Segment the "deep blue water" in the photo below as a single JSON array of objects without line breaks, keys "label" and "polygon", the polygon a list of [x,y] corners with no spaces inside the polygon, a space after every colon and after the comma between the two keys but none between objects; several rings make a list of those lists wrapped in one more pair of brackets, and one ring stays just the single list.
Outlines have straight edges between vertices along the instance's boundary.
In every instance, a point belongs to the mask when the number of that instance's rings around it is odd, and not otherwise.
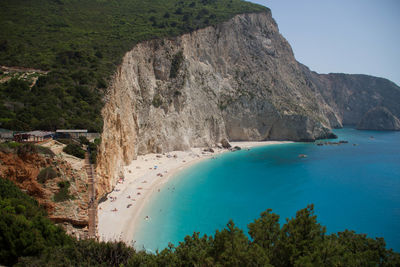
[{"label": "deep blue water", "polygon": [[[183,171],[169,181],[162,190],[153,197],[145,208],[142,215],[149,215],[152,220],[141,222],[134,237],[137,248],[145,248],[152,251],[165,248],[170,241],[176,245],[187,235],[191,235],[194,231],[213,235],[216,229],[223,229],[230,218],[247,233],[247,224],[258,218],[260,213],[270,207],[281,216],[281,225],[288,218],[294,217],[297,210],[304,208],[313,202],[318,220],[321,224],[326,226],[329,233],[350,229],[360,233],[365,233],[370,237],[384,237],[388,247],[400,252],[400,132],[359,131],[351,128],[335,130],[340,140],[348,140],[349,144],[326,146],[317,146],[313,143],[295,143],[254,148],[249,151],[240,151],[221,155],[216,159],[205,161]],[[298,154],[307,154],[308,158],[299,158]]]}]

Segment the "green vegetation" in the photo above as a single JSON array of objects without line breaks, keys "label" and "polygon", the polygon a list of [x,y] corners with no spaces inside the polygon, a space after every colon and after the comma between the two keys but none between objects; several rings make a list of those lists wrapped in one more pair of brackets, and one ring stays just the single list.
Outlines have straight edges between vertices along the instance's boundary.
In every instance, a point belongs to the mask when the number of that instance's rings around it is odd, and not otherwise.
[{"label": "green vegetation", "polygon": [[179,70],[184,59],[183,55],[183,51],[180,51],[174,55],[172,59],[170,73],[170,78],[176,78]]},{"label": "green vegetation", "polygon": [[45,168],[40,171],[37,177],[37,181],[43,184],[48,180],[56,178],[58,175],[56,171],[51,167],[50,166]]},{"label": "green vegetation", "polygon": [[64,246],[69,243],[72,243],[72,239],[66,235],[62,229],[54,225],[50,220],[46,218],[43,210],[38,206],[37,202],[22,192],[10,181],[0,178],[0,264],[9,266],[15,264],[19,257],[37,256],[44,252],[44,250],[54,247]]},{"label": "green vegetation", "polygon": [[295,217],[288,220],[282,227],[279,223],[279,216],[268,210],[262,213],[260,217],[248,225],[250,238],[230,220],[225,229],[216,231],[214,236],[201,236],[197,233],[187,237],[177,246],[170,244],[168,248],[152,254],[141,251],[136,251],[120,242],[107,243],[90,240],[76,240],[66,235],[64,231],[54,225],[46,218],[44,213],[33,199],[23,193],[10,181],[0,179],[0,264],[11,265],[17,263],[21,266],[347,266],[400,266],[400,254],[386,249],[384,240],[380,238],[372,239],[362,234],[357,234],[348,230],[334,234],[327,235],[325,228],[318,223],[312,205],[302,210],[298,211]]},{"label": "green vegetation", "polygon": [[73,139],[63,138],[57,138],[57,141],[61,143],[66,145],[71,144],[78,144],[77,140]]},{"label": "green vegetation", "polygon": [[9,153],[15,152],[18,147],[22,145],[21,143],[10,141],[12,142],[8,142],[0,143],[0,152]]},{"label": "green vegetation", "polygon": [[[16,75],[9,81],[0,85],[0,127],[18,130],[27,130],[34,129],[53,130],[57,128],[83,128],[100,133],[102,129],[102,120],[100,111],[103,105],[102,100],[109,79],[121,61],[123,55],[137,43],[144,40],[175,36],[224,21],[239,13],[266,11],[267,8],[240,0],[193,0],[189,1],[171,0],[122,0],[116,1],[94,0],[2,0],[0,12],[0,65],[30,67],[51,71],[45,75],[33,74],[39,77],[36,85],[30,88],[30,81],[21,79]],[[180,63],[172,69],[172,77],[177,73]]]},{"label": "green vegetation", "polygon": [[79,141],[81,145],[89,145],[90,142],[89,141],[85,136],[79,136]]},{"label": "green vegetation", "polygon": [[16,153],[23,158],[24,157],[25,157],[29,154],[39,154],[46,155],[52,157],[56,156],[55,155],[49,148],[38,145],[27,143],[26,144],[15,142],[11,141],[13,142],[5,142],[0,144],[0,152],[11,153]]},{"label": "green vegetation", "polygon": [[97,138],[92,142],[91,142],[88,141],[87,147],[88,145],[88,150],[90,153],[89,157],[90,161],[92,164],[96,164],[97,163],[97,159],[98,147],[100,145],[101,141],[101,139]]},{"label": "green vegetation", "polygon": [[163,103],[161,96],[159,94],[155,94],[157,95],[154,95],[152,102],[152,105],[156,108],[160,107]]},{"label": "green vegetation", "polygon": [[57,139],[62,143],[67,144],[67,146],[62,150],[66,153],[82,159],[85,158],[85,151],[82,147],[86,146],[89,153],[89,159],[92,164],[96,164],[97,162],[97,157],[98,147],[101,141],[101,140],[97,138],[92,142],[89,141],[86,137],[82,136],[79,137],[79,142],[75,140],[71,139]]},{"label": "green vegetation", "polygon": [[55,194],[54,195],[54,201],[57,202],[62,202],[70,199],[74,199],[74,197],[69,194],[69,189],[70,185],[69,181],[63,181],[58,183],[59,189],[59,191]]},{"label": "green vegetation", "polygon": [[65,152],[66,153],[82,159],[86,158],[85,157],[85,151],[79,146],[81,145],[73,144],[68,144],[67,146],[63,148],[63,152]]}]

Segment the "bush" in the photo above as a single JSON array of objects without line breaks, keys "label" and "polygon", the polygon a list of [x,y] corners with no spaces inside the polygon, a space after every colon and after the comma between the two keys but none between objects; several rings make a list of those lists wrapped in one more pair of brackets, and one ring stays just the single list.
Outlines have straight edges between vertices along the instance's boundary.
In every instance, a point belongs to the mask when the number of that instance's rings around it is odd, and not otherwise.
[{"label": "bush", "polygon": [[37,153],[47,155],[51,157],[54,157],[55,155],[54,153],[50,148],[36,145],[36,149]]},{"label": "bush", "polygon": [[82,146],[83,145],[89,145],[90,142],[89,141],[85,136],[79,136],[79,140]]},{"label": "bush", "polygon": [[97,146],[100,145],[101,141],[101,138],[98,138],[94,139],[93,143],[97,145]]},{"label": "bush", "polygon": [[156,95],[153,97],[152,104],[155,108],[156,108],[160,107],[162,104],[163,103],[161,98],[160,95]]},{"label": "bush", "polygon": [[21,143],[15,142],[5,142],[0,144],[0,152],[9,153],[15,152],[18,147],[22,145]]},{"label": "bush", "polygon": [[62,202],[70,199],[74,199],[74,197],[69,194],[69,189],[70,185],[69,181],[61,181],[63,182],[59,182],[58,185],[60,189],[59,190],[54,196],[54,201],[57,202]]},{"label": "bush", "polygon": [[28,143],[24,144],[16,142],[7,142],[0,144],[0,151],[6,153],[17,153],[19,157],[24,158],[26,155],[31,154],[42,154],[47,155],[53,157],[55,156],[54,152],[50,149],[46,147],[41,146]]},{"label": "bush", "polygon": [[179,70],[184,59],[183,55],[183,51],[180,51],[174,55],[171,63],[170,74],[170,78],[176,78]]},{"label": "bush", "polygon": [[0,177],[0,265],[12,266],[17,263],[19,257],[38,257],[47,248],[52,248],[59,247],[71,243],[71,238],[67,236],[61,228],[53,224],[50,220],[45,217],[45,212],[40,208],[35,200],[24,193],[12,182]]},{"label": "bush", "polygon": [[38,175],[37,177],[37,181],[43,184],[48,180],[51,179],[53,179],[58,176],[57,172],[51,167],[47,167],[47,168],[41,170]]},{"label": "bush", "polygon": [[68,144],[67,146],[63,148],[63,152],[65,152],[66,153],[82,159],[86,158],[85,157],[85,152],[79,145],[73,144]]},{"label": "bush", "polygon": [[37,148],[35,145],[28,143],[17,147],[17,153],[20,158],[24,158],[25,157],[29,154],[34,154],[38,153]]},{"label": "bush", "polygon": [[91,164],[97,164],[97,150],[93,150],[95,151],[91,151],[90,156],[90,160]]},{"label": "bush", "polygon": [[60,138],[56,140],[59,142],[67,145],[70,144],[76,144],[77,142],[75,140],[71,139],[64,138]]}]

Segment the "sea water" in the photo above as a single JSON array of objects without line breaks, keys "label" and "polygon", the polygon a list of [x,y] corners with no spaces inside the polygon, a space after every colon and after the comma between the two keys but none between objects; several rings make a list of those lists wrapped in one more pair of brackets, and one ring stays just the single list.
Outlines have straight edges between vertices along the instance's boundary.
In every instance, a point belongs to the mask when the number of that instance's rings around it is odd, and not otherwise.
[{"label": "sea water", "polygon": [[[281,224],[285,223],[285,219],[294,217],[297,211],[312,203],[319,222],[326,227],[329,234],[347,229],[366,234],[370,237],[384,237],[388,247],[400,252],[400,132],[359,131],[351,128],[335,130],[340,140],[348,140],[349,144],[318,146],[314,143],[292,143],[267,146],[218,155],[216,159],[206,160],[182,171],[165,184],[159,193],[155,194],[143,210],[141,217],[149,216],[150,220],[140,220],[134,238],[136,248],[153,251],[167,247],[169,242],[177,245],[188,235],[198,232],[202,234],[214,234],[216,229],[223,229],[230,218],[247,233],[247,225],[259,216],[261,212],[269,208],[281,216]],[[299,154],[306,154],[306,158],[299,157]]]}]

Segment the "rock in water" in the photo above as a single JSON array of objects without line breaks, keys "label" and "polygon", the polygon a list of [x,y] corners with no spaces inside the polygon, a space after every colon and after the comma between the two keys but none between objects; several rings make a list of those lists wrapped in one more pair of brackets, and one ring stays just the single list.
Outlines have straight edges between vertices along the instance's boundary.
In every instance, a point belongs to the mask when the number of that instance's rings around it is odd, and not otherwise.
[{"label": "rock in water", "polygon": [[363,117],[357,126],[357,129],[362,130],[400,130],[400,120],[390,112],[387,108],[383,107],[377,107],[368,111]]},{"label": "rock in water", "polygon": [[227,149],[231,148],[231,145],[226,138],[225,138],[221,140],[221,143],[222,147]]}]

